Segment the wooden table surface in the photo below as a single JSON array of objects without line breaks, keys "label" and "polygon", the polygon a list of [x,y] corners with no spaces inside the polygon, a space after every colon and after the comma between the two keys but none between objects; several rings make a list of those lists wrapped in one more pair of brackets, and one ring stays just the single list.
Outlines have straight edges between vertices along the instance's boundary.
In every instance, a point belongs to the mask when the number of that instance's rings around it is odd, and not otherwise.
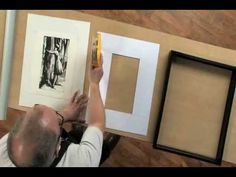
[{"label": "wooden table surface", "polygon": [[[80,10],[81,12],[103,17],[151,29],[179,36],[214,45],[232,49],[236,49],[236,10],[175,10],[119,10]],[[152,144],[133,139],[132,138],[122,137],[120,141],[113,151],[110,157],[103,165],[103,167],[139,167],[143,166],[148,167],[161,167],[165,166],[180,167],[187,167],[185,166],[197,167],[202,166],[207,167],[216,165],[170,153],[158,150],[152,148]],[[10,128],[18,117],[24,115],[24,112],[8,108],[7,121],[0,121],[0,137],[4,135]],[[224,161],[221,166],[226,167],[236,166],[236,165]]]}]

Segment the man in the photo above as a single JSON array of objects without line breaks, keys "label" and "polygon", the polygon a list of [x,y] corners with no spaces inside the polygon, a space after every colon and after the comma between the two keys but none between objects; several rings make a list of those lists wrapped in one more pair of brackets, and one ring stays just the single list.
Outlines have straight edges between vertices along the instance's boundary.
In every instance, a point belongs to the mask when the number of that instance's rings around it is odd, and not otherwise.
[{"label": "man", "polygon": [[[103,74],[102,66],[95,68],[90,67],[89,73],[90,91],[90,100],[84,95],[80,95],[78,91],[74,94],[69,103],[63,111],[59,112],[54,111],[52,108],[42,105],[36,105],[28,112],[24,118],[19,120],[8,134],[5,135],[0,141],[0,166],[13,167],[15,166],[20,167],[47,167],[51,166],[64,167],[97,167],[100,163],[102,152],[107,157],[107,153],[101,150],[105,150],[103,142],[103,134],[105,123],[105,113],[103,104],[101,98],[99,87],[99,83]],[[71,122],[75,121],[80,122],[84,122],[85,112],[86,112],[88,119],[88,126],[83,135],[81,141],[79,136],[69,136],[70,134],[66,133],[61,127],[64,122]],[[73,137],[79,144],[72,143],[74,141],[68,141]],[[113,138],[113,139],[116,144],[119,138]],[[62,141],[62,136],[65,139]]]}]

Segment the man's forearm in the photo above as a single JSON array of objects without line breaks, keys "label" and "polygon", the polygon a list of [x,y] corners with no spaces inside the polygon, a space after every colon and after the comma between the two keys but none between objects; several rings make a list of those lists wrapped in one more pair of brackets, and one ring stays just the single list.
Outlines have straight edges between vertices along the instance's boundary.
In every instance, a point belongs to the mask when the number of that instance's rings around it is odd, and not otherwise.
[{"label": "man's forearm", "polygon": [[89,98],[87,110],[88,116],[89,125],[91,125],[95,126],[99,128],[103,131],[104,131],[105,125],[105,112],[103,103],[101,97],[100,93],[99,86],[98,84],[92,84],[94,83],[90,84],[90,98]]}]

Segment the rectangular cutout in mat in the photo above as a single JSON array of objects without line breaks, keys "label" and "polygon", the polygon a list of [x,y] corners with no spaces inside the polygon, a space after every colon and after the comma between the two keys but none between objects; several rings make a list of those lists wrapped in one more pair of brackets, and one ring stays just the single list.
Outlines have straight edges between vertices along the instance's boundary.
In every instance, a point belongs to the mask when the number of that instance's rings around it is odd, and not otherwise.
[{"label": "rectangular cutout in mat", "polygon": [[155,135],[153,143],[153,147],[159,149],[168,151],[194,158],[217,164],[221,163],[222,159],[226,135],[234,94],[236,79],[236,69],[235,67],[189,55],[174,51],[171,51],[169,59],[163,91],[163,92]]},{"label": "rectangular cutout in mat", "polygon": [[109,83],[107,92],[107,96],[105,104],[105,108],[122,112],[131,113],[133,112],[134,99],[135,95],[135,91],[137,80],[138,71],[139,65],[139,59],[123,56],[121,55],[113,54],[112,57],[111,69],[109,79]]}]

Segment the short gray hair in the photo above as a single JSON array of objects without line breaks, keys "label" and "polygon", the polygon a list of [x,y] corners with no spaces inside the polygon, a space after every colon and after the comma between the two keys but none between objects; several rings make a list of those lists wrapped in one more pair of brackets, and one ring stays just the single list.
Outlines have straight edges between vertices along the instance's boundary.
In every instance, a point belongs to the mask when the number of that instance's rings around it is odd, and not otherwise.
[{"label": "short gray hair", "polygon": [[[25,121],[25,118],[22,118],[17,121],[9,133],[8,139],[7,142],[7,148],[9,157],[14,164],[19,167],[43,167],[50,166],[53,160],[54,154],[58,141],[57,142],[58,139],[56,133],[51,130],[47,128],[42,126],[39,122],[40,117],[42,114],[38,112],[30,116],[29,119]],[[12,143],[17,135],[22,136],[21,140],[25,143],[31,145],[29,144],[34,144],[33,152],[30,156],[29,160],[25,162],[17,162],[14,158],[14,154],[13,150]]]}]

